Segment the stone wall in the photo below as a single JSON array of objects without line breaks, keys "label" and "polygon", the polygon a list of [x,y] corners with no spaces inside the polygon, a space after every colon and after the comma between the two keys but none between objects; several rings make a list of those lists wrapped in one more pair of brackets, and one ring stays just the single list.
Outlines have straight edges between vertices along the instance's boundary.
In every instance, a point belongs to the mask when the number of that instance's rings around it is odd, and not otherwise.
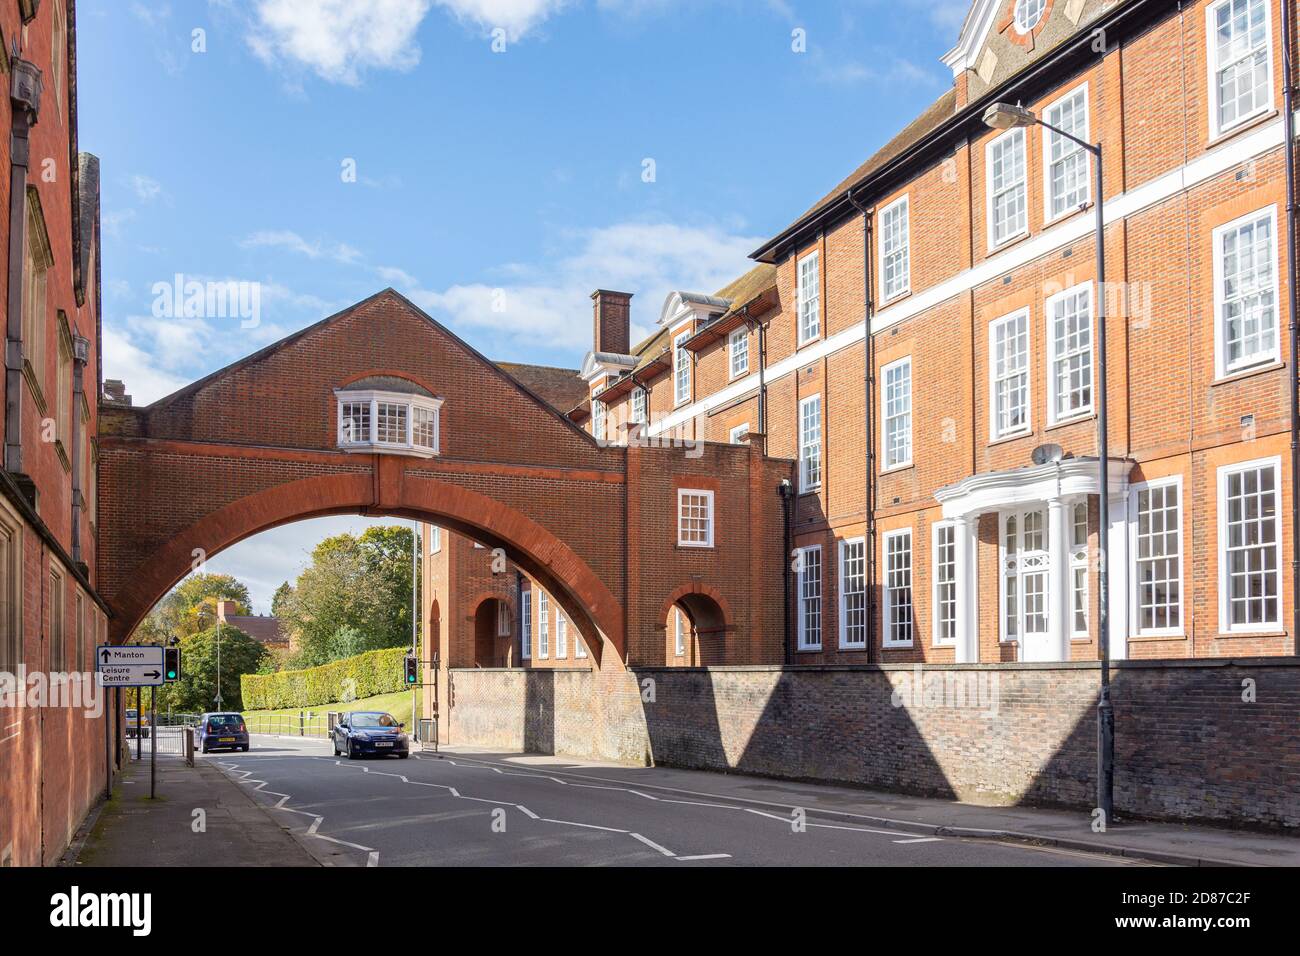
[{"label": "stone wall", "polygon": [[[1095,804],[1097,665],[1073,664],[805,667],[640,668],[633,672],[488,670],[452,671],[456,694],[451,712],[450,742],[510,751],[522,750],[839,783],[997,805],[1030,804],[1090,808]],[[1194,662],[1122,661],[1112,671],[1116,720],[1116,805],[1131,816],[1270,826],[1300,826],[1300,663],[1294,659],[1248,659]]]}]

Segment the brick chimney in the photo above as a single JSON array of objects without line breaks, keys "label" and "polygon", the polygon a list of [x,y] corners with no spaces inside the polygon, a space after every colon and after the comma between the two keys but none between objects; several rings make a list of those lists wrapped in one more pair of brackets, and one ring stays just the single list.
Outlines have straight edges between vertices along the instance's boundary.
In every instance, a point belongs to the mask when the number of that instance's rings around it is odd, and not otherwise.
[{"label": "brick chimney", "polygon": [[630,301],[633,294],[604,290],[597,290],[592,295],[594,306],[594,324],[593,351],[628,355],[630,351]]},{"label": "brick chimney", "polygon": [[110,379],[104,381],[103,385],[104,393],[104,399],[109,402],[118,404],[131,405],[132,401],[131,396],[125,393],[125,386],[123,380],[114,380]]},{"label": "brick chimney", "polygon": [[228,615],[233,615],[236,609],[234,602],[227,600],[218,600],[216,606],[217,613],[219,621],[226,622],[228,619]]}]

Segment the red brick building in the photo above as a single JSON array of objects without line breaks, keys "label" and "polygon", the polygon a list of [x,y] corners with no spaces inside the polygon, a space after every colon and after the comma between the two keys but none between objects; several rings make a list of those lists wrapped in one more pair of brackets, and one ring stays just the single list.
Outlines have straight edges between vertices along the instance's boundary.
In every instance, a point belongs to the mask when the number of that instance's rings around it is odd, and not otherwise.
[{"label": "red brick building", "polygon": [[[755,254],[756,268],[717,293],[682,290],[663,304],[656,335],[632,348],[627,337],[630,296],[597,291],[593,348],[581,372],[591,396],[570,412],[597,438],[620,445],[676,439],[760,443],[768,455],[798,460],[789,527],[793,549],[786,628],[764,661],[808,664],[1097,660],[1097,615],[1099,536],[1109,540],[1111,657],[1205,658],[1296,654],[1292,391],[1295,251],[1288,239],[1284,42],[1296,5],[1275,0],[1210,0],[1181,4],[1151,0],[974,0],[955,47],[943,57],[954,82],[923,114]],[[1048,124],[1104,147],[1106,284],[1097,288],[1092,156],[1042,125],[995,131],[981,120],[989,104],[1022,103]],[[518,587],[496,593],[505,603],[492,652],[474,660],[513,663],[545,641],[554,667],[554,620],[541,633],[536,596],[523,621],[507,622]],[[697,643],[701,626],[684,603],[675,601],[665,617],[661,656],[632,663],[739,662],[716,645]],[[1102,295],[1106,306],[1110,524],[1100,528],[1096,317]],[[469,620],[476,595],[452,593],[441,615]]]},{"label": "red brick building", "polygon": [[58,858],[89,805],[104,789],[113,755],[111,717],[88,701],[52,693],[66,675],[90,673],[95,643],[105,640],[107,606],[98,593],[97,435],[100,358],[99,166],[96,157],[78,151],[75,6],[70,0],[14,0],[0,4],[0,73],[9,92],[0,106],[0,160],[8,173],[0,182],[8,266],[0,275],[7,308],[4,465],[0,480],[0,674],[7,675],[9,695],[0,709],[0,866],[48,863]]}]

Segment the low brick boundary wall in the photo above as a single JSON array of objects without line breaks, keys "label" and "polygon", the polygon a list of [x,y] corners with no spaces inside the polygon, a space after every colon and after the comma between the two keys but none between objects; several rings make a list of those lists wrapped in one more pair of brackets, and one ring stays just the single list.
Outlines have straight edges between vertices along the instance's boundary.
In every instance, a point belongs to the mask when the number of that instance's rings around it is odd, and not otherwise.
[{"label": "low brick boundary wall", "polygon": [[[450,735],[452,743],[561,754],[839,783],[988,804],[1040,804],[1090,809],[1095,804],[1097,664],[898,665],[795,667],[640,668],[633,671],[456,670]],[[1300,827],[1300,660],[1271,659],[1117,662],[1112,673],[1116,728],[1116,804],[1119,812],[1141,817]]]}]

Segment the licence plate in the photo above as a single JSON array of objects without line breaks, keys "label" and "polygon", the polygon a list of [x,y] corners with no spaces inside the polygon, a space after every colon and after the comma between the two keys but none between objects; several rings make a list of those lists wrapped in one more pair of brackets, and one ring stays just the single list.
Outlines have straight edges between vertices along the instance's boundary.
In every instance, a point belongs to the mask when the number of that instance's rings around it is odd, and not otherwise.
[{"label": "licence plate", "polygon": [[223,743],[230,742],[232,743],[236,741],[234,737],[221,737],[218,741]]},{"label": "licence plate", "polygon": [[374,746],[381,747],[390,747],[394,746],[393,742],[389,741],[378,741]]}]

